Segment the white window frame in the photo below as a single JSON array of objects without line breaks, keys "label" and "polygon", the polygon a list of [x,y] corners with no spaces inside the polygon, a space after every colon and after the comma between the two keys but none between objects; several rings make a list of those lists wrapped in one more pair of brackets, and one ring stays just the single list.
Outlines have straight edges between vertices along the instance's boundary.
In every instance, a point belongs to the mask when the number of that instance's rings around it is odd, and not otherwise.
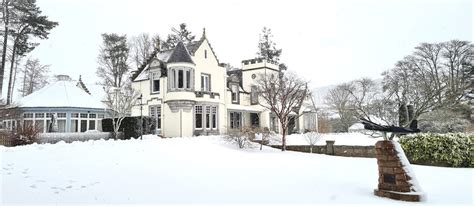
[{"label": "white window frame", "polygon": [[[162,82],[160,81],[161,73],[159,72],[151,72],[153,73],[149,73],[151,74],[151,79],[150,77],[151,83],[150,81],[151,89],[151,93],[156,94],[156,93],[160,93],[161,87],[160,83]],[[157,81],[158,85],[158,90],[155,91],[155,81]]]},{"label": "white window frame", "polygon": [[211,76],[210,74],[202,73],[201,74],[201,91],[205,92],[209,92],[211,91],[210,82]]}]

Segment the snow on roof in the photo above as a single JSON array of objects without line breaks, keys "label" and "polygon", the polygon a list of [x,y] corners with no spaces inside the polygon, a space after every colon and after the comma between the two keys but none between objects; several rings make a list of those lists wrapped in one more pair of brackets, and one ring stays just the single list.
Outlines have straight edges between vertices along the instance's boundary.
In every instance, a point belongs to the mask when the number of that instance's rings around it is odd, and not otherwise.
[{"label": "snow on roof", "polygon": [[72,81],[56,81],[31,94],[24,97],[18,100],[17,104],[21,107],[68,107],[91,108],[95,108],[104,109],[105,105],[100,101],[90,95],[80,88],[76,86],[76,82]]}]

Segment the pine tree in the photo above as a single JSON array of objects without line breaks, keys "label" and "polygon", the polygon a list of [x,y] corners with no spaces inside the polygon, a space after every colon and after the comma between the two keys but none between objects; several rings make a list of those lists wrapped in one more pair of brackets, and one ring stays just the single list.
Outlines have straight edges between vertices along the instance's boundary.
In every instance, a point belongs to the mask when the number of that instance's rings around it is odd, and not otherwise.
[{"label": "pine tree", "polygon": [[101,80],[101,84],[106,87],[113,87],[118,88],[122,87],[129,69],[127,62],[129,55],[129,49],[127,45],[127,39],[126,35],[121,36],[117,34],[106,34],[102,34],[103,42],[98,59],[99,66],[96,73]]},{"label": "pine tree", "polygon": [[174,48],[177,44],[177,43],[181,41],[182,42],[186,45],[195,40],[195,35],[192,35],[192,32],[187,29],[187,25],[184,23],[179,24],[179,29],[174,28],[173,26],[172,30],[172,33],[168,35],[167,40],[160,45],[162,45],[162,49],[167,50],[165,49],[170,49]]},{"label": "pine tree", "polygon": [[258,58],[262,58],[268,60],[279,62],[281,53],[282,53],[282,49],[277,49],[276,47],[276,43],[272,41],[273,36],[270,28],[264,27],[261,34],[260,33],[260,37],[258,45],[258,50],[257,54]]},{"label": "pine tree", "polygon": [[[58,25],[58,23],[47,19],[49,17],[41,15],[41,11],[39,7],[37,7],[35,0],[10,1],[6,0],[3,1],[4,15],[8,15],[8,22],[4,22],[10,25],[4,27],[9,31],[5,31],[5,36],[10,35],[13,40],[11,58],[9,59],[10,63],[10,75],[8,85],[7,104],[11,103],[14,67],[17,57],[21,57],[32,51],[39,44],[31,41],[33,38],[48,39],[49,31]],[[4,67],[6,59],[2,57],[2,70],[0,73],[4,73]],[[4,49],[8,44],[8,40],[4,40]],[[2,56],[6,54],[7,50],[3,50]]]}]

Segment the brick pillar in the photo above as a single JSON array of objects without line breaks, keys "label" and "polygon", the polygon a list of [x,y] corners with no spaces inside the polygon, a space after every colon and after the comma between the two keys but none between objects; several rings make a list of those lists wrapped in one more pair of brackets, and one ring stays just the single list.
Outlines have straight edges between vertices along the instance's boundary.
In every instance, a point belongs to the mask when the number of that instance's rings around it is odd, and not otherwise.
[{"label": "brick pillar", "polygon": [[394,144],[390,141],[378,141],[375,146],[379,174],[378,183],[378,188],[373,191],[376,196],[391,198],[391,199],[407,201],[418,202],[421,200],[419,191],[414,191],[413,186],[410,182],[411,178],[407,173],[404,168],[404,166],[400,160]]}]

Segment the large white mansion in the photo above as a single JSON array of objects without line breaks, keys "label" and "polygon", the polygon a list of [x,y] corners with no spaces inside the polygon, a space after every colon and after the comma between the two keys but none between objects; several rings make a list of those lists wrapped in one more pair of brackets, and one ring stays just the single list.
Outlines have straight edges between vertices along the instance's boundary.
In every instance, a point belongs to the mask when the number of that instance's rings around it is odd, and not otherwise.
[{"label": "large white mansion", "polygon": [[[280,75],[279,67],[276,63],[261,59],[244,60],[240,69],[227,72],[225,68],[220,64],[204,32],[200,40],[185,45],[181,42],[173,49],[157,52],[141,67],[134,73],[132,86],[141,93],[142,97],[141,105],[134,106],[132,110],[132,116],[149,116],[156,119],[157,123],[156,129],[165,137],[177,137],[225,133],[230,129],[236,129],[247,126],[260,127],[267,127],[274,131],[279,131],[277,118],[268,110],[259,105],[259,99],[254,85],[257,77],[262,74],[269,75]],[[309,107],[304,106],[292,114],[295,118],[290,118],[290,126],[292,131],[302,131],[306,129],[313,129],[315,125],[315,113],[311,113]]]}]

